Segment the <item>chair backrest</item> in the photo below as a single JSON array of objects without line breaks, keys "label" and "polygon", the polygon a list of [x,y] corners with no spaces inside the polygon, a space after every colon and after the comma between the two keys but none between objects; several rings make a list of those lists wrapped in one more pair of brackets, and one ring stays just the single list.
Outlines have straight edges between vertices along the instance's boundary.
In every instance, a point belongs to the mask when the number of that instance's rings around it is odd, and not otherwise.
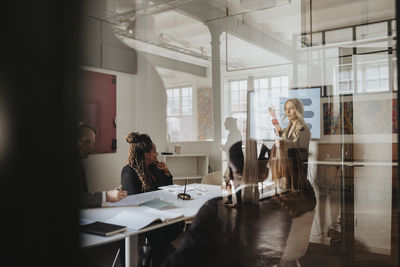
[{"label": "chair backrest", "polygon": [[211,173],[210,173],[204,176],[203,177],[201,183],[204,184],[218,185],[222,185],[223,179],[222,175],[222,171],[216,171]]},{"label": "chair backrest", "polygon": [[307,212],[300,216],[293,219],[290,230],[286,245],[285,250],[281,259],[281,263],[298,260],[306,254],[309,244],[310,235],[313,221],[315,213],[315,208],[314,210]]}]

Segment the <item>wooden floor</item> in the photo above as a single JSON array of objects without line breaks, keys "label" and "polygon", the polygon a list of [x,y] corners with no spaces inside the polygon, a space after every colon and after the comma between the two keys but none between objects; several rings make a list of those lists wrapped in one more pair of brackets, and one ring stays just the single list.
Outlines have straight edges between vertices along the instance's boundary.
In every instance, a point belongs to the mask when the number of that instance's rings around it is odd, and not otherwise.
[{"label": "wooden floor", "polygon": [[[343,262],[340,252],[339,248],[329,246],[315,243],[310,243],[309,248],[306,254],[300,261],[301,266],[304,267],[308,266],[312,267],[316,266],[329,267],[346,266]],[[378,254],[367,252],[357,252],[354,256],[354,263],[349,266],[361,267],[362,266],[378,266],[376,267],[397,266],[391,262],[390,256]]]}]

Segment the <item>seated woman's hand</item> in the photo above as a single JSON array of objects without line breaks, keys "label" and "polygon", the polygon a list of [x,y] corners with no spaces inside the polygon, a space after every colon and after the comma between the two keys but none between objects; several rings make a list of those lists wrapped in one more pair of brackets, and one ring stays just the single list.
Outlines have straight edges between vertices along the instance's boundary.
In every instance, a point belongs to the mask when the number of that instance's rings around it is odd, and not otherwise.
[{"label": "seated woman's hand", "polygon": [[109,202],[117,202],[126,197],[127,195],[127,191],[119,190],[111,190],[106,192],[106,201]]},{"label": "seated woman's hand", "polygon": [[158,169],[163,171],[165,173],[163,174],[170,175],[168,168],[165,162],[159,161],[160,162],[156,162],[156,165]]}]

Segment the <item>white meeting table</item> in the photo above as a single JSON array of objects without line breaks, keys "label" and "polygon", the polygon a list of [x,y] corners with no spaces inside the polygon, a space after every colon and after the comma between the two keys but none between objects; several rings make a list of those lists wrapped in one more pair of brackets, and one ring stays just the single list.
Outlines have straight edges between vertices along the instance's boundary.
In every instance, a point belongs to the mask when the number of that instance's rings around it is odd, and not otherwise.
[{"label": "white meeting table", "polygon": [[[153,224],[140,230],[128,229],[122,233],[120,233],[107,237],[83,233],[80,234],[81,243],[80,248],[88,248],[103,245],[125,239],[125,260],[126,266],[135,267],[138,265],[138,235],[145,232],[184,220],[190,220],[195,216],[203,204],[210,199],[226,194],[221,188],[221,186],[202,184],[189,184],[186,189],[186,193],[191,194],[192,200],[185,200],[177,199],[177,194],[183,192],[183,186],[174,185],[161,187],[161,190],[128,196],[124,201],[128,201],[135,202],[135,200],[142,202],[156,198],[174,203],[174,208],[167,210],[176,213],[184,214],[184,216],[174,220],[157,224]],[[123,211],[134,211],[139,209],[140,207],[136,205],[130,206],[117,206],[97,208],[87,209],[80,210],[80,217],[86,219],[105,222]]]}]

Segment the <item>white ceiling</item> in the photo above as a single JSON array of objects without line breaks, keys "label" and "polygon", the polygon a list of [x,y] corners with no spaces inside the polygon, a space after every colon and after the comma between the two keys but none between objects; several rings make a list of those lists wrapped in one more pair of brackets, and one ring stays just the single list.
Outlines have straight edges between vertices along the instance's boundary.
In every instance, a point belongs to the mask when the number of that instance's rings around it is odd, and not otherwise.
[{"label": "white ceiling", "polygon": [[[291,54],[284,51],[294,52],[297,38],[302,30],[302,25],[307,31],[312,24],[312,31],[317,31],[387,19],[395,18],[395,0],[311,0],[304,1],[298,0],[107,0],[107,14],[106,18],[114,23],[117,35],[128,45],[138,50],[206,67],[210,66],[211,50],[211,36],[205,23],[218,21],[231,24],[227,40],[224,33],[221,38],[221,58],[224,64],[229,63],[228,68],[236,69],[285,63],[290,61]],[[310,17],[310,1],[312,5],[312,17]]]}]

